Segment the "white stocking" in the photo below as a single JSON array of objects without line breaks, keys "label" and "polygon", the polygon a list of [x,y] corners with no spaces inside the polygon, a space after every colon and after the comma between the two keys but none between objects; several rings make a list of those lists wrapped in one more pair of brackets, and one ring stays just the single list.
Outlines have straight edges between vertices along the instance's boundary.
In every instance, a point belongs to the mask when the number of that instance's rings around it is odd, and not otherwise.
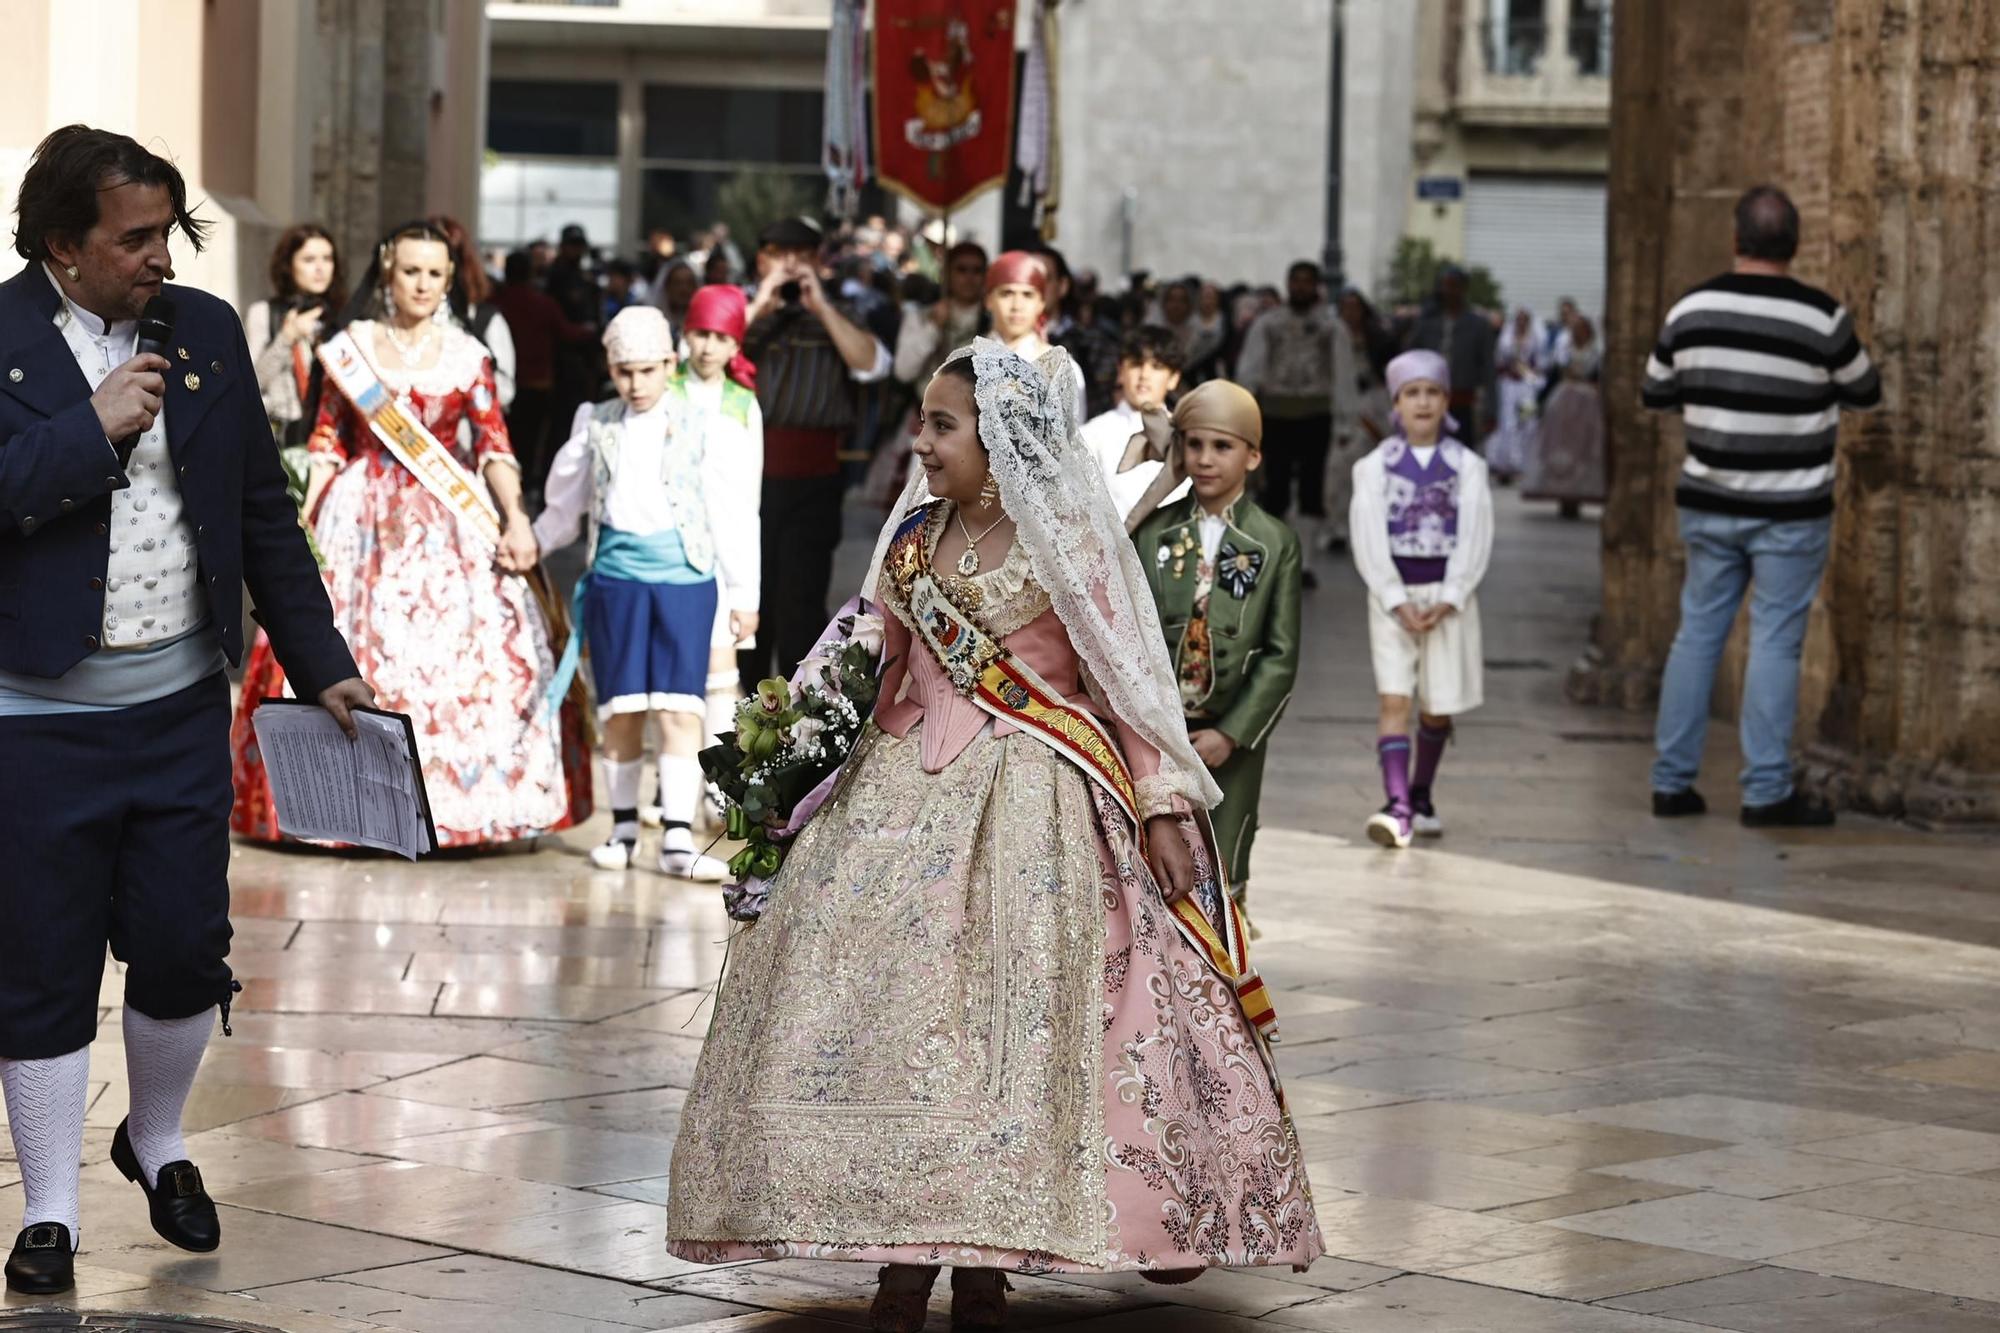
[{"label": "white stocking", "polygon": [[[699,762],[695,758],[664,754],[659,759],[660,788],[663,819],[669,826],[677,823],[692,826],[703,788],[703,778]],[[667,845],[678,849],[684,845],[688,849],[692,849],[692,839],[687,829],[674,829],[670,827]]]},{"label": "white stocking", "polygon": [[[610,806],[613,811],[637,809],[641,782],[645,765],[643,757],[629,761],[620,761],[607,756],[605,760]],[[639,834],[637,821],[615,823],[612,836],[616,840],[636,841]]]},{"label": "white stocking", "polygon": [[13,1144],[23,1179],[24,1193],[23,1226],[57,1222],[68,1227],[73,1243],[79,1239],[79,1174],[89,1079],[89,1046],[61,1056],[34,1060],[0,1060],[0,1072]]},{"label": "white stocking", "polygon": [[738,701],[739,677],[735,669],[710,673],[706,683],[705,723],[707,734],[707,744],[714,745],[722,732],[734,730],[735,714]]},{"label": "white stocking", "polygon": [[205,1010],[195,1016],[171,1020],[152,1019],[127,1005],[122,1012],[130,1095],[128,1134],[147,1183],[156,1185],[159,1171],[165,1164],[189,1158],[181,1127],[183,1111],[214,1024],[214,1010]]}]

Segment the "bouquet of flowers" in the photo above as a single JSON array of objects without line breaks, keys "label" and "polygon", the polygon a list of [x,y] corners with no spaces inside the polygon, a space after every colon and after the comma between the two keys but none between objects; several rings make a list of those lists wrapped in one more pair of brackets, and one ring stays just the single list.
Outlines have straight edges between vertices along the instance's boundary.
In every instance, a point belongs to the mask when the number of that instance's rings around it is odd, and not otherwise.
[{"label": "bouquet of flowers", "polygon": [[737,708],[736,727],[698,757],[704,772],[723,796],[728,836],[746,843],[727,863],[736,882],[724,890],[725,905],[732,919],[754,922],[768,903],[768,888],[795,837],[830,794],[841,768],[853,751],[875,703],[882,665],[883,621],[872,605],[858,597],[845,604],[790,680],[767,678]]}]

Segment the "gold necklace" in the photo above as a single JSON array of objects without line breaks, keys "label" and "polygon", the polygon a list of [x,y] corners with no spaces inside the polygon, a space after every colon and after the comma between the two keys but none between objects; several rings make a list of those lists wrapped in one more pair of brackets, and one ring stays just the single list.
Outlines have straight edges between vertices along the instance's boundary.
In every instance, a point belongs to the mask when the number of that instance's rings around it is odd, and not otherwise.
[{"label": "gold necklace", "polygon": [[954,515],[967,543],[966,549],[957,562],[957,569],[963,577],[971,578],[979,572],[981,564],[977,543],[993,533],[1008,517],[1005,513],[975,537],[965,523],[962,510],[954,506]]}]

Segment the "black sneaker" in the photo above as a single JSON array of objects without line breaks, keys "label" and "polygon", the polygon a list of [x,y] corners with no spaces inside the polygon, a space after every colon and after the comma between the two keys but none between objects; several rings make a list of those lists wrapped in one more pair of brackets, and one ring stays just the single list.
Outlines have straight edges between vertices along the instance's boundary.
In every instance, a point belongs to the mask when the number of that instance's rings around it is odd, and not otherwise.
[{"label": "black sneaker", "polygon": [[1700,815],[1707,812],[1706,802],[1696,790],[1689,788],[1678,792],[1666,793],[1655,791],[1652,795],[1652,813],[1657,818],[1674,818]]},{"label": "black sneaker", "polygon": [[1752,828],[1785,827],[1825,827],[1835,825],[1836,815],[1831,807],[1810,799],[1795,789],[1792,794],[1780,802],[1758,806],[1743,805],[1740,815],[1742,826]]}]

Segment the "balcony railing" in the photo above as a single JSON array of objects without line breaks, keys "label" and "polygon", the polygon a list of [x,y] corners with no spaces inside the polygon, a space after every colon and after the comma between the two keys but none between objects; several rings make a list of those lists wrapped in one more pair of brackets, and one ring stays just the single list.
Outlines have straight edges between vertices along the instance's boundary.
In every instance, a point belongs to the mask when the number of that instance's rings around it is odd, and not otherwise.
[{"label": "balcony railing", "polygon": [[[1481,46],[1485,73],[1502,78],[1532,78],[1545,73],[1550,52],[1551,25],[1539,19],[1503,19],[1486,21],[1481,28]],[[1575,15],[1564,27],[1564,48],[1578,78],[1607,78],[1610,71],[1611,33],[1609,14]]]}]

